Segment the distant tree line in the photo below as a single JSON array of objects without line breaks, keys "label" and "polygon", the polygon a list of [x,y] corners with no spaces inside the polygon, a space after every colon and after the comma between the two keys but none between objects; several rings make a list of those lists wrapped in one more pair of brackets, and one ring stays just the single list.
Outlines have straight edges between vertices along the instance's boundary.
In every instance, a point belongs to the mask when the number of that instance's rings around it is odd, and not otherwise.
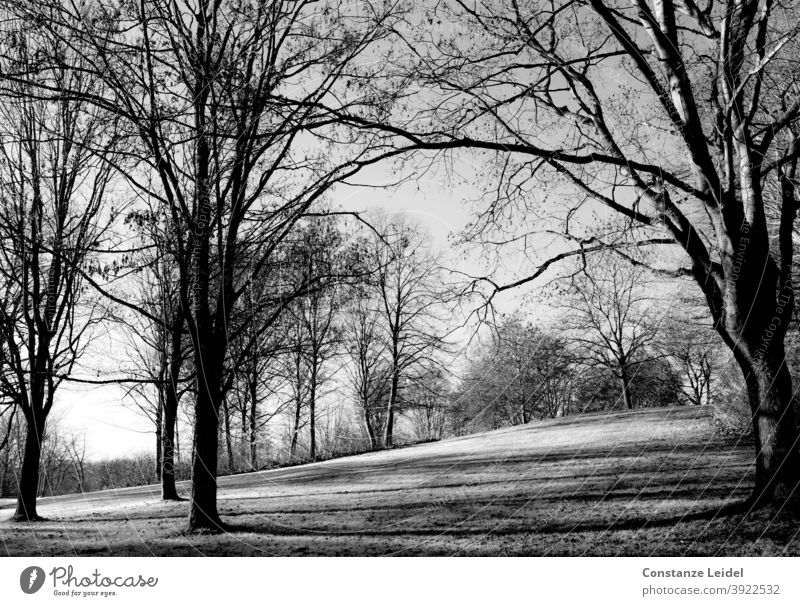
[{"label": "distant tree line", "polygon": [[[556,314],[539,324],[520,312],[506,316],[496,323],[488,341],[475,350],[453,395],[450,413],[453,434],[525,424],[530,421],[598,411],[630,410],[660,406],[720,404],[726,416],[729,408],[723,396],[739,380],[721,375],[729,374],[730,360],[722,344],[700,314],[691,315],[698,302],[674,296],[672,290],[659,297],[665,286],[654,280],[650,272],[624,258],[606,252],[587,257],[553,287],[551,307]],[[682,314],[669,313],[672,305],[680,306]]]}]

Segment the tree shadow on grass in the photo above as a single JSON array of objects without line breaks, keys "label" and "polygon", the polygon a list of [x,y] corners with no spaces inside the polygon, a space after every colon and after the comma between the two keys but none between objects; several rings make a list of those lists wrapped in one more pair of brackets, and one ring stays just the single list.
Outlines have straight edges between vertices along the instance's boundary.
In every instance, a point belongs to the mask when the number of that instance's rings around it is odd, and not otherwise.
[{"label": "tree shadow on grass", "polygon": [[290,527],[271,523],[264,524],[224,523],[222,532],[232,534],[248,534],[282,536],[384,536],[388,537],[444,535],[451,536],[477,536],[489,534],[496,536],[503,536],[529,534],[568,534],[588,532],[638,531],[669,527],[699,521],[713,521],[739,516],[746,518],[757,511],[746,500],[717,507],[701,509],[681,514],[638,516],[614,520],[558,521],[550,523],[500,527],[496,524],[468,528],[457,525],[450,528],[432,527],[399,528],[391,527],[374,529],[366,528],[339,531]]},{"label": "tree shadow on grass", "polygon": [[550,532],[635,531],[671,527],[686,523],[706,521],[711,522],[740,517],[743,522],[750,518],[768,517],[773,519],[780,516],[785,518],[798,519],[797,513],[793,510],[781,509],[775,506],[754,506],[751,499],[747,499],[726,504],[721,507],[706,508],[681,514],[661,516],[640,516],[603,523],[591,521],[574,525],[554,525],[550,528],[541,528],[538,532]]},{"label": "tree shadow on grass", "polygon": [[7,518],[7,522],[14,524],[26,524],[35,523],[50,522],[54,520],[48,518],[37,515],[31,517],[23,516],[18,516],[15,512],[11,517]]}]

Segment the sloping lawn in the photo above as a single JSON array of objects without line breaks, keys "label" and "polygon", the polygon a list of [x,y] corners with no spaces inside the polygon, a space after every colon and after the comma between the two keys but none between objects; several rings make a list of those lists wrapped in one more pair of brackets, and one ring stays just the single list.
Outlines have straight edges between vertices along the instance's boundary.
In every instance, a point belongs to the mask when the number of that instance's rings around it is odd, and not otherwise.
[{"label": "sloping lawn", "polygon": [[43,499],[39,511],[48,521],[32,524],[12,523],[13,501],[0,502],[0,553],[10,555],[678,555],[800,555],[800,523],[785,511],[732,512],[724,507],[745,500],[752,484],[752,446],[715,435],[705,409],[677,408],[571,417],[440,442],[278,470],[221,478],[218,507],[230,530],[221,534],[185,534],[187,503],[160,503],[156,486]]}]

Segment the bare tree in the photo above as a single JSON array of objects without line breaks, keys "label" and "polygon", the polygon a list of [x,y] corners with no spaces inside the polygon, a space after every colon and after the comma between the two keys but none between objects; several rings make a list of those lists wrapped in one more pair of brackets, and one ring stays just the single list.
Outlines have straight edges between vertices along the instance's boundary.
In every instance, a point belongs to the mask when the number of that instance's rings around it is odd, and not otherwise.
[{"label": "bare tree", "polygon": [[[265,263],[258,281],[250,281],[246,287],[246,293],[238,300],[229,325],[229,351],[224,370],[223,393],[225,400],[223,411],[225,415],[225,437],[230,466],[235,465],[238,457],[234,455],[235,427],[233,416],[237,414],[240,422],[239,439],[242,449],[242,459],[248,461],[249,469],[257,469],[259,445],[268,446],[268,442],[259,440],[259,435],[273,418],[283,415],[294,400],[285,396],[285,389],[298,378],[293,372],[287,374],[286,359],[290,351],[297,351],[296,344],[303,348],[303,341],[292,338],[292,322],[297,319],[292,313],[297,299],[309,292],[317,278],[307,275],[303,268],[298,268],[297,258],[293,251],[296,246],[293,236]],[[241,259],[242,264],[252,263],[252,259]],[[301,374],[301,385],[305,377]]]},{"label": "bare tree", "polygon": [[432,252],[420,227],[402,215],[395,215],[376,222],[382,237],[373,237],[372,254],[375,265],[375,283],[389,366],[389,393],[386,405],[386,420],[383,433],[383,445],[392,447],[395,418],[401,399],[400,392],[404,380],[409,378],[415,367],[437,363],[436,353],[445,345],[444,337],[448,329],[443,316],[444,306],[449,298],[439,259]]},{"label": "bare tree", "polygon": [[86,481],[86,449],[85,436],[82,435],[79,437],[72,435],[67,445],[67,449],[71,467],[71,472],[75,486],[77,491],[83,493],[85,489]]},{"label": "bare tree", "polygon": [[79,436],[63,429],[59,418],[49,420],[43,439],[40,465],[41,471],[37,490],[40,497],[82,492],[85,487],[85,440],[83,436]]},{"label": "bare tree", "polygon": [[646,274],[643,268],[629,265],[626,261],[614,258],[613,253],[594,257],[572,280],[568,290],[570,297],[565,306],[564,326],[569,329],[571,341],[577,344],[579,354],[587,364],[605,367],[619,380],[621,399],[626,409],[633,409],[635,405],[631,391],[631,381],[637,365],[653,356],[651,350],[658,333],[658,322],[652,312],[652,297],[647,293]]},{"label": "bare tree", "polygon": [[388,391],[391,375],[387,361],[387,348],[381,325],[382,314],[377,306],[378,301],[373,290],[365,283],[355,285],[350,294],[344,314],[344,347],[349,363],[346,367],[349,387],[361,412],[366,432],[372,449],[382,447],[382,429],[385,423],[386,402],[389,395]]},{"label": "bare tree", "polygon": [[410,386],[404,394],[405,404],[415,432],[417,440],[424,441],[440,440],[444,435],[448,413],[448,408],[450,400],[450,386],[443,368],[438,365],[431,368],[421,368],[410,379]]},{"label": "bare tree", "polygon": [[338,314],[343,288],[338,279],[345,273],[341,266],[345,261],[341,252],[342,236],[337,226],[313,220],[302,235],[301,262],[307,273],[306,282],[317,281],[318,286],[295,301],[294,312],[302,324],[305,340],[303,351],[307,373],[307,400],[309,420],[309,455],[312,462],[317,456],[317,437],[316,424],[319,401],[324,394],[325,387],[334,374],[329,364],[338,353]]},{"label": "bare tree", "polygon": [[[25,418],[27,427],[20,477],[15,520],[38,520],[36,500],[45,427],[59,385],[72,373],[87,344],[94,325],[103,317],[103,309],[86,289],[83,276],[103,231],[101,215],[107,187],[112,173],[110,160],[116,136],[114,125],[102,111],[65,93],[72,89],[91,96],[98,88],[89,76],[62,68],[40,69],[36,62],[41,54],[58,53],[80,65],[81,59],[73,54],[67,44],[27,21],[11,20],[4,24],[2,73],[36,70],[35,85],[2,81],[0,119],[3,143],[0,153],[0,229],[3,245],[0,254],[0,277],[5,287],[0,315],[0,347],[3,353],[0,386],[5,399],[13,399]],[[37,100],[37,86],[65,92],[54,101]]]},{"label": "bare tree", "polygon": [[290,399],[294,406],[291,424],[290,453],[290,460],[295,460],[298,442],[301,430],[305,427],[307,420],[305,416],[306,405],[308,394],[308,376],[307,359],[304,354],[305,342],[307,337],[305,325],[296,314],[291,314],[286,318],[289,352],[282,357],[283,363],[283,372],[291,391]]},{"label": "bare tree", "polygon": [[[265,305],[263,299],[275,287],[270,281],[264,280],[257,285],[249,284],[247,297],[243,299],[239,313],[249,315],[241,331],[235,332],[231,339],[231,353],[225,392],[228,403],[239,418],[242,459],[247,461],[247,467],[252,471],[259,468],[259,445],[265,443],[259,439],[264,429],[273,418],[282,414],[290,402],[280,396],[286,380],[280,373],[280,357],[286,346],[286,335],[282,333],[280,324],[267,332],[263,332],[263,322],[268,321],[275,311],[271,306]],[[275,406],[267,407],[269,401],[278,402]]]},{"label": "bare tree", "polygon": [[[243,450],[247,450],[248,468],[252,471],[259,469],[259,445],[262,431],[273,418],[283,413],[290,402],[280,397],[280,393],[285,384],[284,380],[279,371],[279,359],[284,347],[285,336],[278,331],[271,331],[270,335],[257,336],[259,323],[253,319],[248,325],[247,331],[233,343],[234,349],[238,346],[245,347],[244,355],[233,355],[234,359],[242,360],[237,366],[231,392],[232,398],[241,420],[241,436]],[[270,399],[278,404],[267,409],[266,404]],[[250,305],[249,312],[253,309],[253,299],[248,297]]]},{"label": "bare tree", "polygon": [[[658,348],[673,364],[682,382],[682,388],[689,403],[693,405],[711,405],[714,399],[714,392],[723,363],[723,358],[727,357],[722,349],[718,336],[708,324],[702,314],[693,314],[685,312],[663,326],[658,341]],[[693,307],[690,302],[684,302],[683,309],[691,311]]]},{"label": "bare tree", "polygon": [[339,369],[333,363],[340,353],[340,306],[343,301],[346,283],[353,279],[358,269],[349,269],[347,249],[344,245],[344,236],[336,222],[329,219],[312,218],[299,229],[289,254],[301,283],[313,286],[289,305],[287,314],[291,336],[290,345],[285,362],[286,376],[292,385],[295,406],[290,455],[295,458],[299,433],[306,421],[309,429],[309,455],[312,461],[317,458],[317,435],[316,426],[319,402],[327,392],[327,385]]},{"label": "bare tree", "polygon": [[174,237],[168,224],[148,199],[144,205],[127,213],[124,222],[135,236],[131,243],[140,243],[122,256],[122,261],[134,274],[125,278],[129,285],[125,300],[136,303],[132,308],[124,308],[119,318],[129,338],[128,353],[135,381],[126,384],[127,391],[137,409],[153,423],[156,436],[155,455],[155,475],[161,486],[163,500],[178,500],[174,473],[178,411],[180,401],[189,389],[189,345],[187,337],[184,303],[188,286],[180,269]]}]

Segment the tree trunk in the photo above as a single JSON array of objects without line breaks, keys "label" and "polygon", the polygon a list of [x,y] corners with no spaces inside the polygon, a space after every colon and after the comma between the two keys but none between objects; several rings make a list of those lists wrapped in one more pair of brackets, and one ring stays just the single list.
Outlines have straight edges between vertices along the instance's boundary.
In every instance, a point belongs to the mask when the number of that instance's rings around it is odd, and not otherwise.
[{"label": "tree trunk", "polygon": [[392,375],[388,406],[387,409],[387,417],[383,443],[384,443],[385,447],[390,448],[393,446],[393,437],[394,411],[398,396],[399,380],[399,373],[397,369],[395,369]]},{"label": "tree trunk", "polygon": [[162,434],[162,463],[161,484],[162,500],[179,500],[176,488],[174,467],[175,461],[176,428],[177,412],[177,398],[174,389],[168,385],[164,410],[164,428]]},{"label": "tree trunk", "polygon": [[164,407],[163,417],[164,423],[162,434],[161,488],[163,500],[180,500],[176,489],[174,469],[177,445],[178,384],[183,361],[183,355],[181,350],[184,321],[182,313],[171,328],[170,341],[170,361],[167,369],[168,373],[163,397]]},{"label": "tree trunk", "polygon": [[249,422],[249,435],[250,457],[250,467],[252,471],[257,470],[258,461],[257,460],[257,429],[256,425],[257,417],[257,398],[255,378],[252,378],[250,384],[250,399]]},{"label": "tree trunk", "polygon": [[299,428],[301,409],[301,402],[298,395],[296,402],[294,424],[293,433],[291,442],[290,453],[290,460],[294,461],[296,452],[296,448],[298,439]]},{"label": "tree trunk", "polygon": [[752,506],[775,505],[783,507],[791,499],[791,507],[796,509],[800,501],[796,491],[800,482],[800,431],[792,389],[792,380],[786,363],[784,342],[795,305],[791,273],[791,234],[782,233],[781,264],[776,263],[769,250],[769,237],[762,221],[755,227],[744,221],[733,249],[738,252],[723,259],[726,278],[723,290],[717,295],[712,291],[708,297],[712,310],[717,309],[717,330],[731,350],[743,374],[751,409],[756,456],[756,477],[754,490],[748,503]]},{"label": "tree trunk", "polygon": [[762,356],[757,353],[749,359],[736,351],[735,356],[744,374],[752,413],[756,455],[756,482],[750,503],[756,506],[772,502],[784,503],[790,497],[798,498],[796,491],[800,481],[800,450],[798,446],[798,422],[796,409],[793,402],[791,377],[784,359],[783,345],[779,344]]},{"label": "tree trunk", "polygon": [[309,396],[310,433],[310,448],[309,452],[311,461],[316,461],[317,454],[316,451],[316,427],[315,423],[316,387],[317,375],[315,362],[315,367],[312,371]]},{"label": "tree trunk", "polygon": [[[193,66],[197,89],[194,95],[194,127],[198,135],[194,155],[195,214],[190,241],[191,246],[189,292],[192,341],[196,375],[195,426],[192,462],[192,484],[189,523],[190,530],[202,529],[219,530],[223,528],[217,510],[217,481],[219,413],[222,392],[221,385],[222,367],[225,354],[225,344],[215,332],[222,327],[212,321],[210,303],[210,258],[212,209],[211,200],[210,171],[211,160],[210,131],[207,127],[207,104],[210,92],[208,66],[199,62]],[[207,35],[208,0],[203,0],[197,5],[200,16],[196,21],[196,40],[205,40]]]},{"label": "tree trunk", "polygon": [[366,401],[363,403],[364,411],[364,418],[365,424],[370,442],[370,449],[375,451],[378,447],[377,434],[371,420],[368,408],[368,404]]},{"label": "tree trunk", "polygon": [[162,452],[163,430],[163,407],[163,387],[159,387],[158,405],[155,422],[155,435],[156,439],[155,448],[156,457],[155,466],[155,475],[156,481],[160,481],[162,476]]},{"label": "tree trunk", "polygon": [[190,529],[222,529],[222,524],[218,514],[216,498],[217,490],[218,409],[215,405],[213,388],[210,378],[206,381],[199,381],[200,385],[197,395],[195,410],[195,431],[192,464],[192,485],[189,523]]},{"label": "tree trunk", "polygon": [[26,416],[27,426],[23,458],[18,485],[17,507],[12,520],[19,521],[32,521],[41,520],[37,513],[37,493],[40,476],[39,471],[42,441],[44,433],[45,421],[44,417],[34,412]]},{"label": "tree trunk", "polygon": [[223,402],[224,426],[226,450],[228,461],[228,473],[235,473],[234,457],[231,431],[230,416],[227,398]]},{"label": "tree trunk", "polygon": [[189,525],[191,530],[202,529],[219,530],[224,529],[217,510],[217,479],[219,424],[219,413],[222,396],[221,382],[222,370],[221,348],[214,345],[213,339],[206,336],[210,334],[211,330],[203,330],[201,325],[199,332],[198,347],[195,354],[195,364],[197,369],[195,411],[195,425],[192,462],[192,483]]},{"label": "tree trunk", "polygon": [[180,427],[177,422],[177,409],[176,411],[176,419],[174,425],[174,439],[172,442],[174,454],[174,462],[180,465],[181,461],[180,439],[179,432]]},{"label": "tree trunk", "polygon": [[[7,488],[6,481],[8,474],[10,444],[6,444],[6,447],[2,448],[2,454],[3,458],[2,465],[2,470],[0,470],[0,498],[7,497]],[[13,420],[13,415],[9,422],[10,424]]]},{"label": "tree trunk", "polygon": [[530,422],[531,418],[530,404],[528,402],[524,389],[521,394],[521,401],[522,423],[526,424]]},{"label": "tree trunk", "polygon": [[630,380],[627,373],[627,369],[623,368],[621,371],[620,382],[621,382],[622,396],[624,405],[626,410],[632,410],[634,407],[630,386]]}]

